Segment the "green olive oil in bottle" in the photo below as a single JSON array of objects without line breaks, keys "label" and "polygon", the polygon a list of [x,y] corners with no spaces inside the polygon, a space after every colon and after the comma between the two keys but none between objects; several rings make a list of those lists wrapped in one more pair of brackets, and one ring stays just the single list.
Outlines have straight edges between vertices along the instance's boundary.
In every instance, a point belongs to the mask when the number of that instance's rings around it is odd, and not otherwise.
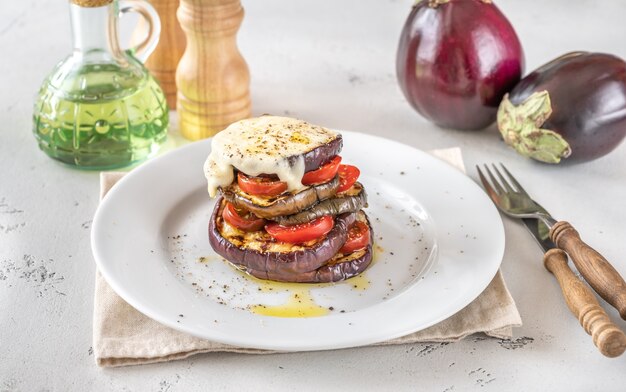
[{"label": "green olive oil in bottle", "polygon": [[[40,148],[52,158],[81,169],[109,169],[123,167],[147,158],[155,154],[166,137],[169,118],[165,95],[157,82],[137,58],[146,58],[156,45],[160,31],[159,17],[148,3],[131,0],[71,0],[70,8],[75,51],[70,56],[58,64],[42,85],[35,105],[33,119],[33,130]],[[140,47],[135,55],[120,49],[117,27],[119,13],[138,11],[150,22],[152,33]]]}]

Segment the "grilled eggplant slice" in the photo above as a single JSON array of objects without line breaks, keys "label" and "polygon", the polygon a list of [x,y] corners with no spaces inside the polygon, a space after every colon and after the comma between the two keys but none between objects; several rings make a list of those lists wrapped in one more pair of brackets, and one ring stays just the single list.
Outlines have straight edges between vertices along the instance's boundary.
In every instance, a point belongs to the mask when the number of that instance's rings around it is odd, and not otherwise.
[{"label": "grilled eggplant slice", "polygon": [[234,263],[236,267],[251,275],[261,279],[285,282],[308,283],[322,283],[335,282],[345,280],[355,276],[363,272],[370,264],[372,260],[372,241],[374,238],[374,234],[368,219],[364,212],[360,211],[357,216],[357,219],[365,222],[370,229],[370,244],[364,249],[345,255],[338,253],[325,265],[313,271],[298,273],[278,273],[271,271],[257,270]]},{"label": "grilled eggplant slice", "polygon": [[[317,169],[328,161],[333,157],[341,152],[343,145],[343,140],[341,134],[337,134],[336,138],[327,143],[317,147],[303,155],[305,166],[305,172]],[[294,166],[299,156],[295,156],[287,158],[291,166]]]},{"label": "grilled eggplant slice", "polygon": [[278,242],[263,230],[261,231],[245,233],[227,224],[222,217],[222,212],[226,199],[219,197],[209,223],[209,240],[212,247],[216,252],[230,262],[253,270],[264,271],[274,274],[296,274],[315,270],[328,263],[336,254],[345,242],[348,234],[348,229],[355,221],[357,213],[349,213],[340,215],[335,218],[335,226],[327,235],[318,240],[311,241],[301,244],[289,244]]},{"label": "grilled eggplant slice", "polygon": [[372,258],[372,248],[370,244],[367,248],[353,253],[347,256],[343,256],[336,259],[334,258],[326,265],[321,267],[316,270],[297,274],[277,273],[255,270],[241,266],[236,265],[234,266],[251,275],[260,279],[277,281],[282,282],[305,283],[325,283],[336,282],[348,279],[362,273],[370,265]]},{"label": "grilled eggplant slice", "polygon": [[247,194],[240,189],[236,182],[220,190],[225,199],[234,204],[236,207],[245,209],[262,218],[271,219],[274,217],[296,214],[314,205],[320,201],[325,200],[335,195],[340,184],[339,178],[337,175],[334,179],[326,183],[309,187],[295,194],[287,193],[273,197],[260,197]]},{"label": "grilled eggplant slice", "polygon": [[367,195],[362,185],[357,182],[348,190],[331,198],[324,200],[305,210],[295,214],[283,216],[274,217],[270,219],[284,226],[289,226],[309,222],[320,217],[328,215],[336,216],[345,213],[356,212],[367,206]]}]

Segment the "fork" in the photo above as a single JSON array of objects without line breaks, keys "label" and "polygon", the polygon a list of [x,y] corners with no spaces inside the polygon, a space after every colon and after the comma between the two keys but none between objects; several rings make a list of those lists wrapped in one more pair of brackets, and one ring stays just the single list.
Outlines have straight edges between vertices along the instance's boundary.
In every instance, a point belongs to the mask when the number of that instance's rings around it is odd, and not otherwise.
[{"label": "fork", "polygon": [[626,320],[626,282],[609,262],[599,253],[581,240],[579,233],[567,221],[556,221],[544,208],[534,201],[502,163],[500,165],[507,178],[500,171],[495,164],[492,164],[494,175],[487,165],[483,166],[491,181],[491,185],[481,170],[476,166],[481,181],[489,196],[500,210],[509,216],[517,218],[535,218],[541,220],[549,229],[549,236],[556,246],[569,254],[579,272],[598,294],[619,311],[621,318]]}]

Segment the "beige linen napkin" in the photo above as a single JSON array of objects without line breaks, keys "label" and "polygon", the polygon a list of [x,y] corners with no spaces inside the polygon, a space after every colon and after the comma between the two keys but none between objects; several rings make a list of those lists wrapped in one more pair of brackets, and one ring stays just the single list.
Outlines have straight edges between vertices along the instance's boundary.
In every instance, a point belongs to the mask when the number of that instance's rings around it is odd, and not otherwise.
[{"label": "beige linen napkin", "polygon": [[[162,325],[139,312],[129,305],[115,293],[98,272],[96,272],[93,327],[93,347],[97,365],[105,367],[109,367],[155,363],[185,358],[195,354],[213,352],[264,353],[273,353],[269,351],[237,347],[194,337]],[[424,330],[392,340],[379,343],[379,345],[400,344],[422,342],[453,342],[475,333],[484,333],[489,336],[505,339],[512,337],[512,328],[522,325],[520,315],[499,271],[491,283],[477,298],[458,313],[443,321]],[[431,151],[433,155],[464,171],[460,148]],[[101,199],[125,173],[101,173]]]}]

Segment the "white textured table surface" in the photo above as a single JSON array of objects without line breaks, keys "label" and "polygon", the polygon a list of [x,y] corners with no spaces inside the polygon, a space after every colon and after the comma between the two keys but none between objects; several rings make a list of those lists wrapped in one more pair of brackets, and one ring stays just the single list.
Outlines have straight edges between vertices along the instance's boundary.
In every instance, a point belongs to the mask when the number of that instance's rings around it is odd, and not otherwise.
[{"label": "white textured table surface", "polygon": [[[540,264],[542,254],[521,225],[505,219],[508,258],[501,268],[525,322],[511,342],[475,337],[456,344],[425,344],[262,356],[226,354],[203,355],[172,363],[104,370],[96,367],[91,352],[91,327],[94,269],[89,242],[90,223],[98,201],[98,174],[67,169],[55,163],[38,150],[31,132],[31,112],[34,96],[43,78],[70,50],[68,4],[59,0],[3,1],[0,6],[0,118],[0,391],[89,391],[292,390],[537,390],[624,390],[626,356],[611,360],[601,356],[565,306],[554,279]],[[468,169],[483,161],[503,161],[554,215],[568,220],[626,276],[626,208],[626,144],[602,159],[579,166],[552,167],[528,161],[504,146],[494,128],[482,132],[467,133],[437,129],[413,112],[402,96],[395,79],[395,54],[399,33],[412,3],[408,0],[293,1],[288,0],[244,1],[246,16],[239,36],[240,48],[251,68],[254,113],[289,114],[331,127],[383,135],[422,149],[462,146]],[[514,24],[525,48],[528,70],[569,50],[606,51],[626,58],[626,3],[619,0],[590,1],[579,0],[527,1],[501,0],[496,2]],[[608,310],[622,328],[626,325]]]}]

